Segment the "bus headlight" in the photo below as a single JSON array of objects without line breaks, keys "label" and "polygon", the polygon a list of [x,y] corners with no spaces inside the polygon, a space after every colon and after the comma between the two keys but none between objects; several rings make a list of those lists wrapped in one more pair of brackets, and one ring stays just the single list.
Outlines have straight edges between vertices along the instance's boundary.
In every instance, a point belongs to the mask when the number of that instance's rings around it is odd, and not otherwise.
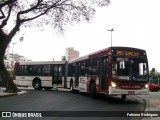
[{"label": "bus headlight", "polygon": [[147,84],[146,83],[145,88],[148,88],[150,86]]},{"label": "bus headlight", "polygon": [[112,82],[111,81],[111,85],[114,89],[116,87],[116,83]]}]

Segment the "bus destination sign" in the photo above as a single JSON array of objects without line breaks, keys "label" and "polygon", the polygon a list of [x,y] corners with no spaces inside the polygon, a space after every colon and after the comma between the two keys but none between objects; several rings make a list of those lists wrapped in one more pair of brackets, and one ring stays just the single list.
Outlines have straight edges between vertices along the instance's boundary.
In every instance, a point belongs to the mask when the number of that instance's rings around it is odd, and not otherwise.
[{"label": "bus destination sign", "polygon": [[118,50],[117,50],[116,54],[119,55],[132,56],[140,56],[140,53],[138,52],[130,51]]}]

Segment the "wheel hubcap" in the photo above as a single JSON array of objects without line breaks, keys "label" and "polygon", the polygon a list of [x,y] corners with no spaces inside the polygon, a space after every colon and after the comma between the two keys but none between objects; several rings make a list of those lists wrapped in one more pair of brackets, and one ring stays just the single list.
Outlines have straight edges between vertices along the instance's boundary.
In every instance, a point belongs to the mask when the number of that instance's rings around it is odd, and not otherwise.
[{"label": "wheel hubcap", "polygon": [[35,88],[38,88],[39,86],[39,84],[37,82],[35,85]]}]

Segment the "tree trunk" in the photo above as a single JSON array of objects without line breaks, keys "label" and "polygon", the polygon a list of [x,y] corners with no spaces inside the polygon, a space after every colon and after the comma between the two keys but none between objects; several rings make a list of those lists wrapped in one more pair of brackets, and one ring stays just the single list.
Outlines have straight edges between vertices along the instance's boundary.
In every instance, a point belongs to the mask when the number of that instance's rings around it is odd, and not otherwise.
[{"label": "tree trunk", "polygon": [[4,82],[6,87],[5,93],[6,92],[8,92],[15,93],[20,91],[14,83],[6,68],[4,64],[4,62],[1,58],[0,60],[0,76]]},{"label": "tree trunk", "polygon": [[10,40],[7,39],[7,35],[1,30],[0,31],[0,76],[4,82],[6,87],[5,93],[6,92],[8,92],[15,93],[20,91],[14,83],[6,68],[4,63],[4,59],[5,51],[8,45]]}]

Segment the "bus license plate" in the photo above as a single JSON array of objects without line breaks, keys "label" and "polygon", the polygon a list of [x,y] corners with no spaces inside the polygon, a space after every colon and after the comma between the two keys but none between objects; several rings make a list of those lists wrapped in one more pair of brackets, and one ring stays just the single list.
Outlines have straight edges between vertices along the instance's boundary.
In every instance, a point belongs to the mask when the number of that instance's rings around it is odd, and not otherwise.
[{"label": "bus license plate", "polygon": [[135,91],[128,91],[128,94],[135,94]]}]

